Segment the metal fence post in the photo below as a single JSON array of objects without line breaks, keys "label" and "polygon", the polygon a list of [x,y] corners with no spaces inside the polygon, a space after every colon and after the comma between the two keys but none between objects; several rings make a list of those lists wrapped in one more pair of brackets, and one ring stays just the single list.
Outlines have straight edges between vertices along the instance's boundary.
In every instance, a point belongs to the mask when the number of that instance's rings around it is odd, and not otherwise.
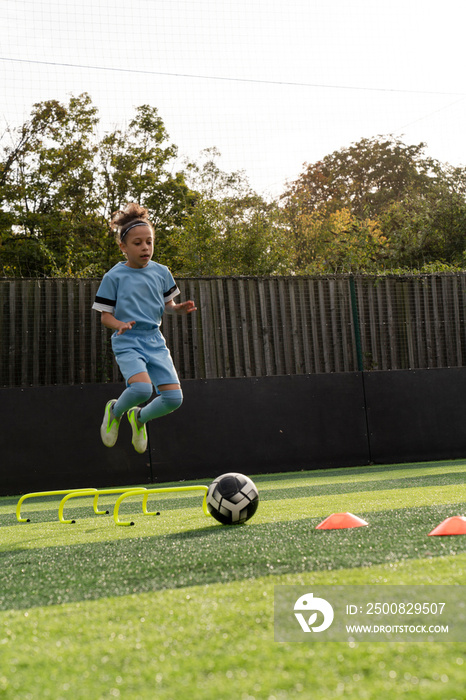
[{"label": "metal fence post", "polygon": [[355,285],[354,276],[350,274],[349,280],[351,304],[353,323],[355,336],[356,350],[358,370],[362,372],[364,370],[363,361],[361,341],[360,327]]}]

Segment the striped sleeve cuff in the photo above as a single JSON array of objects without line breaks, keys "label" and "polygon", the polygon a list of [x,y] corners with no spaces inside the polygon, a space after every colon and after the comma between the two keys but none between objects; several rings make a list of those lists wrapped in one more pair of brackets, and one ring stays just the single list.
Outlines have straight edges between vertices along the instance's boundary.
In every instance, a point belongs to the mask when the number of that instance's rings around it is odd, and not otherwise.
[{"label": "striped sleeve cuff", "polygon": [[116,300],[107,299],[103,297],[96,296],[95,301],[92,307],[96,311],[113,313],[116,304]]},{"label": "striped sleeve cuff", "polygon": [[170,288],[167,292],[164,293],[164,302],[167,303],[173,299],[175,297],[180,294],[180,291],[176,284],[174,286]]}]

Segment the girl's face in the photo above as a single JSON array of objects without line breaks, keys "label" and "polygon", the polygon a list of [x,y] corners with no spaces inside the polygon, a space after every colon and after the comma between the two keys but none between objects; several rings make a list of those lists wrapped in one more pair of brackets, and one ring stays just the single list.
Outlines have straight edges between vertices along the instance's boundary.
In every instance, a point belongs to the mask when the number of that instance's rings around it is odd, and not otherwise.
[{"label": "girl's face", "polygon": [[127,258],[126,265],[132,268],[140,269],[146,267],[153,255],[154,243],[153,234],[149,226],[136,226],[130,230],[119,245],[120,248]]}]

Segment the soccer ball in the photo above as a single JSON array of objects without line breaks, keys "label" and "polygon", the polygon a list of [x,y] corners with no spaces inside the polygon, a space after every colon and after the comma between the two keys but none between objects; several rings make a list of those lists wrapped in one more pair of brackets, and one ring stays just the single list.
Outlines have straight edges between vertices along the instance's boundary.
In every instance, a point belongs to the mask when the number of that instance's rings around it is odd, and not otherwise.
[{"label": "soccer ball", "polygon": [[244,523],[253,516],[257,509],[259,502],[259,496],[257,488],[250,478],[239,473],[227,473],[216,478],[209,487],[206,497],[207,507],[212,516],[221,523],[227,525]]}]

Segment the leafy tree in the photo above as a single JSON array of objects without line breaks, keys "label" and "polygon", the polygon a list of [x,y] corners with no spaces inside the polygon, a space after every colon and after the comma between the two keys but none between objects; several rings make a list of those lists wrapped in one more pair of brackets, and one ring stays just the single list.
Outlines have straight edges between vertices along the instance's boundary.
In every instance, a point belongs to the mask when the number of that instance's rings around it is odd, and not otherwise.
[{"label": "leafy tree", "polygon": [[186,219],[183,226],[173,232],[174,254],[172,268],[176,273],[186,276],[203,276],[218,275],[222,274],[220,249],[221,243],[218,236],[217,222],[219,215],[219,206],[218,202],[199,196],[190,214]]},{"label": "leafy tree", "polygon": [[17,129],[9,129],[2,135],[3,151],[0,160],[0,274],[24,276],[71,276],[101,275],[121,257],[108,226],[109,215],[132,199],[147,207],[156,228],[155,257],[181,275],[254,275],[370,271],[401,268],[431,269],[432,265],[464,267],[466,263],[466,169],[447,166],[425,155],[425,143],[409,146],[392,137],[363,139],[308,166],[278,201],[267,202],[252,190],[244,171],[226,172],[218,165],[220,154],[215,147],[202,152],[198,163],[186,162],[182,171],[174,173],[173,164],[178,153],[155,106],[141,105],[127,127],[97,137],[98,112],[85,92],[63,104],[53,99],[33,106],[30,119]]},{"label": "leafy tree", "polygon": [[347,148],[342,149],[324,157],[322,161],[309,165],[305,163],[305,170],[297,180],[290,185],[283,198],[288,207],[296,206],[310,212],[325,206],[328,211],[346,208],[359,217],[377,217],[389,204],[399,201],[412,191],[425,195],[432,190],[441,174],[441,166],[437,161],[424,155],[426,143],[407,146],[398,139],[381,137],[369,139],[365,138]]},{"label": "leafy tree", "polygon": [[312,274],[339,273],[363,271],[374,271],[387,254],[387,241],[377,221],[369,219],[360,220],[347,208],[328,212],[324,209],[300,216],[299,224],[299,246],[295,237],[295,269],[301,273]]},{"label": "leafy tree", "polygon": [[214,148],[202,152],[200,163],[188,163],[187,168],[187,180],[191,188],[198,193],[190,213],[175,236],[176,254],[173,268],[186,275],[257,275],[278,274],[289,271],[289,248],[285,241],[288,231],[283,220],[283,213],[276,203],[268,203],[251,189],[244,172],[223,172],[217,162],[220,152]]},{"label": "leafy tree", "polygon": [[[282,199],[293,236],[296,255],[296,271],[308,270],[312,260],[321,259],[323,242],[327,241],[330,247],[322,259],[333,260],[331,241],[335,240],[334,236],[326,237],[325,230],[334,230],[336,214],[344,219],[350,214],[353,218],[352,226],[344,228],[346,238],[338,235],[340,251],[352,249],[351,239],[357,229],[361,235],[357,242],[358,256],[351,261],[351,269],[367,270],[406,267],[419,267],[437,260],[444,264],[460,264],[465,255],[465,235],[466,173],[465,169],[448,167],[425,155],[425,143],[407,146],[397,138],[363,139],[357,143],[327,156],[317,163],[306,166],[300,177],[289,185]],[[319,240],[318,253],[313,249],[312,242]]]},{"label": "leafy tree", "polygon": [[439,263],[441,269],[446,267],[463,268],[466,263],[466,203],[463,197],[451,192],[444,192],[442,196],[422,198],[412,197],[392,204],[380,217],[380,224],[390,242],[390,250],[386,263],[388,267],[406,268],[419,270],[432,269],[432,263]]},{"label": "leafy tree", "polygon": [[108,219],[111,213],[119,208],[127,201],[137,201],[147,207],[156,230],[155,256],[162,262],[170,263],[175,251],[171,238],[172,232],[183,224],[184,219],[193,205],[196,195],[186,184],[183,173],[178,172],[173,175],[169,167],[177,155],[177,147],[173,144],[168,143],[168,134],[156,108],[145,104],[136,109],[136,115],[130,123],[126,131],[117,130],[104,136],[99,147],[99,156],[102,170],[101,187],[101,200],[104,204],[104,216]]},{"label": "leafy tree", "polygon": [[223,274],[242,275],[269,275],[286,274],[290,271],[291,249],[288,244],[288,230],[284,222],[283,213],[275,203],[268,203],[261,197],[253,192],[241,198],[228,198],[223,201],[220,209],[219,226],[223,243],[222,248]]},{"label": "leafy tree", "polygon": [[177,152],[176,146],[169,143],[165,127],[155,108],[145,105],[138,108],[126,131],[115,130],[98,141],[96,131],[98,116],[89,96],[85,94],[72,98],[66,105],[53,100],[34,105],[30,120],[13,134],[12,145],[5,147],[0,172],[1,215],[0,220],[0,245],[3,274],[34,276],[100,275],[121,257],[107,223],[111,213],[130,200],[138,201],[148,208],[157,230],[157,257],[168,262],[174,251],[170,238],[171,231],[181,225],[196,195],[187,187],[182,173],[172,174],[169,167]]},{"label": "leafy tree", "polygon": [[82,268],[90,258],[86,245],[95,235],[95,223],[93,213],[96,207],[94,184],[96,179],[94,129],[97,123],[97,111],[87,94],[72,98],[66,106],[54,100],[36,104],[33,109],[30,121],[16,132],[17,140],[13,147],[6,149],[6,158],[3,162],[1,195],[3,212],[8,216],[9,228],[2,231],[2,261],[7,274],[51,275],[71,274],[74,259],[84,257],[79,263]]}]

